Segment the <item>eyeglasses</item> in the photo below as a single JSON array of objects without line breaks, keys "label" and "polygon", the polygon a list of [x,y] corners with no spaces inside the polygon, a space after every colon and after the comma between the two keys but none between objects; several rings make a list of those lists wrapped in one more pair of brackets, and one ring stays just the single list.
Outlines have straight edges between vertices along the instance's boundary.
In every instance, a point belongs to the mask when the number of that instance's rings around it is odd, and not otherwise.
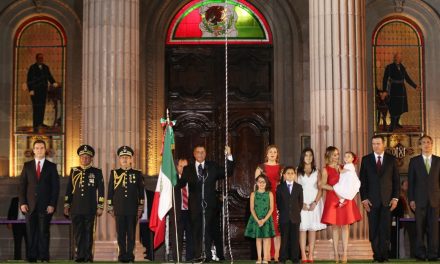
[{"label": "eyeglasses", "polygon": [[264,181],[257,181],[257,183],[262,183],[266,184],[266,182]]}]

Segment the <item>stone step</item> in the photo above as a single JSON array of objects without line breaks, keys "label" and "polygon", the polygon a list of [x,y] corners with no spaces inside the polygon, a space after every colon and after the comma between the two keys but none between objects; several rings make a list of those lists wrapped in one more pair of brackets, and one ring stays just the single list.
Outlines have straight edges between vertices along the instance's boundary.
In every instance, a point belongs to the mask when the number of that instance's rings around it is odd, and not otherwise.
[{"label": "stone step", "polygon": [[[97,261],[117,261],[118,255],[118,250],[117,241],[97,241],[95,242],[94,253],[94,260]],[[144,255],[143,253],[145,250],[141,244],[137,240],[135,247],[135,260],[140,261],[144,260]]]},{"label": "stone step", "polygon": [[[348,248],[348,259],[354,260],[358,260],[371,259],[373,254],[371,248],[369,240],[353,240],[349,241]],[[330,238],[330,240],[317,240],[315,246],[314,258],[318,260],[325,260],[334,259],[333,242]],[[342,243],[343,242],[339,241],[339,252],[342,252]]]},{"label": "stone step", "polygon": [[[372,252],[369,240],[353,240],[349,241],[348,250],[348,259],[355,260],[359,260],[372,259]],[[97,261],[116,261],[118,256],[118,250],[116,241],[97,241],[95,244],[95,255],[94,259]],[[315,247],[314,258],[317,260],[330,260],[334,259],[333,252],[333,242],[330,238],[330,240],[317,240]],[[143,252],[145,250],[139,242],[136,242],[135,253],[135,258],[137,261],[141,261],[145,258]],[[342,252],[342,241],[339,244],[339,251]]]}]

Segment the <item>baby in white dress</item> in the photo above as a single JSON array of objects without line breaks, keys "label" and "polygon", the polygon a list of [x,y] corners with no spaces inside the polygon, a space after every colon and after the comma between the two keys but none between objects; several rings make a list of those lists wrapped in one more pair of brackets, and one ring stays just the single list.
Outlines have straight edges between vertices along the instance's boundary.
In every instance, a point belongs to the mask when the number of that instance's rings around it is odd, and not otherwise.
[{"label": "baby in white dress", "polygon": [[356,172],[354,164],[356,161],[356,155],[352,152],[346,152],[344,155],[344,160],[345,164],[342,171],[340,172],[340,176],[339,181],[332,187],[339,198],[339,206],[341,207],[346,204],[345,200],[352,200],[356,195],[359,191],[360,185],[361,184]]}]

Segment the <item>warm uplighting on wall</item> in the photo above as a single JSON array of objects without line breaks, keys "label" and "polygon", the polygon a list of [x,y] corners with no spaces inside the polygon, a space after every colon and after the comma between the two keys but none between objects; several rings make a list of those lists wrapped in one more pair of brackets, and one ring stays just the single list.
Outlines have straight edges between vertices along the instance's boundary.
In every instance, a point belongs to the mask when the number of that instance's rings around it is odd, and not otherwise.
[{"label": "warm uplighting on wall", "polygon": [[9,160],[8,158],[4,156],[0,156],[0,177],[9,176]]},{"label": "warm uplighting on wall", "polygon": [[[66,144],[66,148],[65,165],[65,170],[64,168],[65,173],[66,174],[61,176],[69,176],[70,170],[70,168],[74,167],[79,165],[78,157],[76,151],[72,146],[67,146],[70,144]],[[71,150],[68,152],[66,151]]]}]

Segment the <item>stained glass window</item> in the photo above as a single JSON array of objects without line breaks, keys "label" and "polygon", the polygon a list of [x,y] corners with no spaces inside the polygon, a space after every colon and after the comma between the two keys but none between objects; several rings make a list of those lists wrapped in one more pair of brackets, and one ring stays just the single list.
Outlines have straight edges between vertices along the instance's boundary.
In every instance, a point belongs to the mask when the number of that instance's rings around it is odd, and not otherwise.
[{"label": "stained glass window", "polygon": [[24,162],[33,158],[32,153],[33,142],[38,139],[45,140],[47,149],[47,158],[58,165],[58,171],[62,176],[64,172],[64,94],[66,38],[62,26],[55,20],[49,17],[33,17],[22,23],[16,32],[14,47],[15,62],[14,67],[15,84],[14,95],[14,126],[13,147],[14,153],[13,164],[13,174],[19,175]]},{"label": "stained glass window", "polygon": [[423,109],[423,86],[424,88],[423,77],[424,68],[423,61],[423,36],[417,24],[407,18],[401,17],[391,17],[380,23],[373,35],[373,69],[374,87],[375,115],[375,133],[412,133],[417,134],[423,131],[424,114]]},{"label": "stained glass window", "polygon": [[228,38],[228,43],[237,44],[267,44],[272,42],[271,32],[267,22],[258,10],[246,1],[242,0],[229,0],[225,2],[224,0],[206,0],[204,1],[196,0],[189,3],[177,13],[170,26],[168,33],[167,44],[219,44],[224,43],[226,34]]}]

